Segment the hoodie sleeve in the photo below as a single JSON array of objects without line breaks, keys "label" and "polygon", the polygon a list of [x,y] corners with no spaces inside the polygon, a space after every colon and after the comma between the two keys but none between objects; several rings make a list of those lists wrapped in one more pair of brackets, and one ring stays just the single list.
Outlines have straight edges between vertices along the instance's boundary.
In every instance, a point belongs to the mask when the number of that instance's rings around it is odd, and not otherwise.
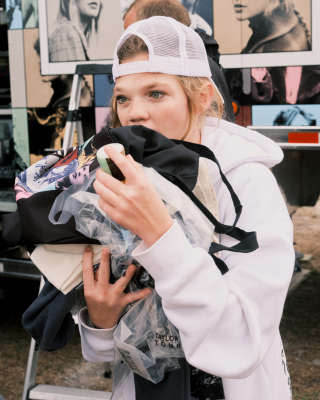
[{"label": "hoodie sleeve", "polygon": [[[243,206],[243,211],[237,226],[249,231],[256,230],[259,247],[255,252],[244,254],[224,251],[219,254],[230,270],[223,276],[209,254],[201,248],[192,247],[176,222],[151,248],[137,247],[133,255],[148,271],[155,279],[155,288],[161,297],[164,310],[170,321],[179,329],[186,358],[190,364],[207,372],[225,378],[242,378],[250,375],[262,360],[278,331],[284,303],[294,266],[293,234],[292,224],[285,204],[275,179],[269,169],[260,163],[247,163],[232,170],[227,176]],[[232,224],[235,216],[234,209],[229,193],[221,182],[216,187],[221,223]],[[221,243],[230,246],[234,243],[233,239],[221,234]]]},{"label": "hoodie sleeve", "polygon": [[114,347],[113,334],[115,327],[108,329],[98,329],[93,327],[89,319],[88,315],[87,308],[82,308],[78,314],[78,323],[81,341],[82,354],[85,360],[93,362],[106,362],[114,360]]}]

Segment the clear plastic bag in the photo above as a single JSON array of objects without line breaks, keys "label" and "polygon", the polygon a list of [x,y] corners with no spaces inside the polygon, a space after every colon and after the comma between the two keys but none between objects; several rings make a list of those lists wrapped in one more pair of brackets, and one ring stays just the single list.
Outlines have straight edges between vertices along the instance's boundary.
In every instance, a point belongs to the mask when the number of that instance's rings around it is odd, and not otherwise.
[{"label": "clear plastic bag", "polygon": [[[131,370],[153,383],[157,383],[162,380],[166,372],[179,368],[178,358],[184,357],[178,330],[168,320],[163,311],[160,298],[154,289],[151,295],[129,307],[119,322],[114,334],[116,360],[114,375],[114,399],[121,399],[121,389]],[[92,173],[82,185],[74,185],[61,193],[56,199],[49,214],[49,220],[55,224],[63,224],[74,216],[76,230],[89,238],[99,240],[101,244],[106,245],[111,252],[111,271],[115,278],[120,277],[129,264],[133,263],[132,252],[141,240],[129,231],[113,222],[100,208],[98,204],[98,195],[94,193],[92,185],[96,174]],[[214,235],[214,227],[185,193],[151,168],[144,168],[146,179],[150,180],[164,202],[170,214],[180,225],[192,245],[201,247],[208,251]],[[155,287],[152,277],[142,267],[128,286],[128,290],[132,291],[144,287]],[[60,215],[56,221],[56,215]]]},{"label": "clear plastic bag", "polygon": [[[96,239],[102,244],[108,247],[112,254],[111,267],[112,273],[116,278],[120,277],[129,264],[133,263],[132,252],[141,240],[135,235],[128,230],[113,222],[100,208],[98,204],[98,196],[94,191],[92,186],[95,179],[95,171],[81,184],[72,186],[58,195],[49,213],[49,219],[52,224],[66,224],[70,218],[74,217],[76,230],[82,233],[83,235],[92,239]],[[144,172],[147,178],[154,186],[167,207],[170,214],[180,225],[192,245],[203,248],[208,251],[211,243],[214,237],[214,226],[183,191],[162,176],[153,169],[144,167]],[[145,282],[150,282],[145,275]],[[59,215],[58,219],[55,218]]]},{"label": "clear plastic bag", "polygon": [[160,297],[154,290],[151,295],[133,305],[120,320],[114,334],[114,339],[116,347],[122,358],[130,368],[134,372],[152,382],[157,383],[162,380],[165,372],[180,367],[177,358],[184,357],[178,330],[168,320],[163,311]]}]

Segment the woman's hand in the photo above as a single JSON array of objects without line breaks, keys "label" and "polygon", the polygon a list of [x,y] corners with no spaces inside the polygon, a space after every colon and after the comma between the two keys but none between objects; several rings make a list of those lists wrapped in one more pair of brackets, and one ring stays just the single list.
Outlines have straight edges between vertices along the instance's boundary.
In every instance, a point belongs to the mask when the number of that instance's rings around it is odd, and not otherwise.
[{"label": "woman's hand", "polygon": [[158,240],[171,226],[173,222],[165,206],[157,192],[147,179],[141,166],[135,162],[131,156],[124,156],[111,148],[108,148],[107,154],[119,168],[125,177],[125,184],[104,172],[101,168],[97,172],[94,187],[99,197],[99,205],[104,212],[115,222],[129,230],[140,237],[148,247]]},{"label": "woman's hand", "polygon": [[98,270],[94,273],[93,266],[93,252],[89,245],[84,252],[82,261],[83,273],[84,293],[87,305],[89,317],[92,323],[98,328],[108,329],[116,325],[124,310],[128,304],[147,297],[153,290],[146,288],[135,292],[123,293],[136,271],[137,267],[133,265],[129,266],[124,276],[120,278],[113,284],[110,283],[110,266],[109,259],[110,253],[106,248],[102,252],[100,266]]}]

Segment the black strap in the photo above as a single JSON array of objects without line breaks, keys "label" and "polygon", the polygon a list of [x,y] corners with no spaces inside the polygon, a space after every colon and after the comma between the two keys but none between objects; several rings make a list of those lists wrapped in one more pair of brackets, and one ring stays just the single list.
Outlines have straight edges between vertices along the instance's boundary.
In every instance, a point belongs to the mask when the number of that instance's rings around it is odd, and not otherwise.
[{"label": "black strap", "polygon": [[207,208],[181,180],[176,176],[166,173],[162,173],[165,177],[179,186],[181,190],[185,192],[215,227],[215,231],[220,234],[226,234],[235,239],[238,240],[238,243],[230,247],[218,243],[212,242],[209,252],[212,256],[221,272],[224,273],[228,271],[226,264],[220,259],[213,254],[223,250],[235,252],[248,253],[254,251],[259,247],[256,236],[256,231],[248,232],[236,226],[242,211],[242,206],[238,197],[226,177],[223,173],[220,165],[213,152],[205,146],[188,142],[176,141],[203,157],[209,159],[217,164],[222,180],[228,188],[235,208],[236,216],[233,225],[227,225],[220,223]]},{"label": "black strap", "polygon": [[229,270],[227,266],[224,261],[219,258],[212,253],[210,247],[209,252],[209,253],[215,262],[216,265],[220,271],[222,275],[226,273]]},{"label": "black strap", "polygon": [[202,157],[209,159],[214,162],[217,166],[222,180],[227,187],[229,191],[235,208],[236,216],[233,226],[237,223],[242,211],[242,206],[238,197],[234,191],[231,185],[224,174],[218,161],[213,152],[207,147],[203,145],[184,141],[178,141],[187,148],[197,153]]}]

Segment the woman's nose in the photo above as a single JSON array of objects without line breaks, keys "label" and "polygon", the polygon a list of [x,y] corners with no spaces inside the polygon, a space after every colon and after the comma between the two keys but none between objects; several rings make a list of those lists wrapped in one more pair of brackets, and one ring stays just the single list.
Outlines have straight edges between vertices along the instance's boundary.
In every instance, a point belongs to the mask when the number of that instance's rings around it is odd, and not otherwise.
[{"label": "woman's nose", "polygon": [[149,118],[149,113],[146,106],[144,102],[140,100],[135,100],[131,101],[128,118],[130,123],[137,123],[139,122],[144,121]]}]

